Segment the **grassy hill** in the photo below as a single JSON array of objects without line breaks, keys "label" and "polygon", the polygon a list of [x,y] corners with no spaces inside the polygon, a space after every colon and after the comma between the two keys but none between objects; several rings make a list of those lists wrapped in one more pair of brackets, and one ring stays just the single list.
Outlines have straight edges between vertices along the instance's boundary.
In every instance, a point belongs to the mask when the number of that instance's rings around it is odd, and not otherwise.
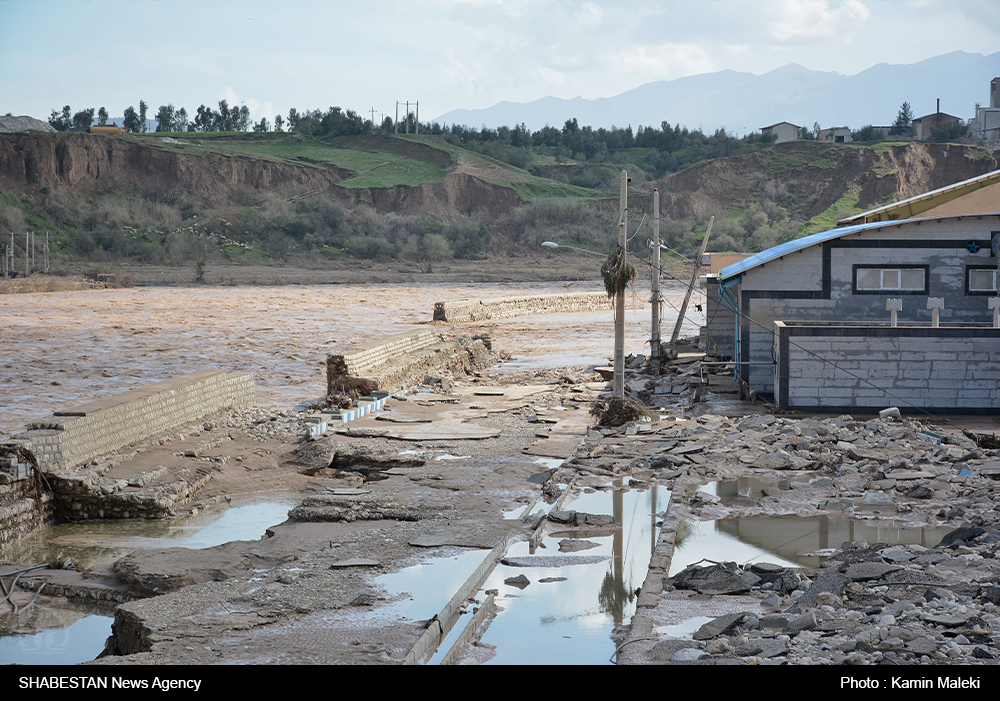
[{"label": "grassy hill", "polygon": [[346,258],[414,261],[427,268],[452,258],[539,255],[538,243],[547,239],[602,251],[614,245],[619,173],[624,167],[633,177],[630,202],[635,217],[633,250],[651,233],[639,210],[648,207],[652,187],[660,189],[662,213],[668,217],[661,230],[669,245],[685,253],[696,246],[709,215],[717,218],[712,250],[759,250],[777,242],[834,226],[838,218],[999,168],[998,153],[970,146],[913,143],[855,144],[787,143],[741,155],[703,161],[659,180],[647,181],[640,165],[652,152],[644,148],[621,149],[599,162],[558,158],[534,149],[520,154],[524,168],[461,146],[450,136],[376,134],[325,139],[288,133],[187,133],[142,135],[28,134],[0,140],[0,231],[50,232],[56,261],[184,262],[215,260],[260,264],[299,261],[327,264]]}]

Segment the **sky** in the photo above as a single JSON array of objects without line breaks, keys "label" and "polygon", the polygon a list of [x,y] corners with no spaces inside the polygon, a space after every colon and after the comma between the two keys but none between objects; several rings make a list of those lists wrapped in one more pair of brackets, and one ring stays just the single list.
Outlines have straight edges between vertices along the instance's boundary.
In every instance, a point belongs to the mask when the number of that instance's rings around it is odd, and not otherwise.
[{"label": "sky", "polygon": [[326,0],[0,0],[0,112],[47,119],[52,110],[106,107],[112,118],[145,99],[152,118],[160,104],[186,108],[192,119],[199,105],[247,105],[254,121],[290,111],[338,106],[378,120],[394,113],[397,101],[418,102],[423,123],[451,110],[485,108],[502,101],[527,102],[547,96],[596,98],[616,95],[649,82],[729,69],[760,74],[793,62],[814,70],[853,75],[879,63],[908,64],[957,50],[985,54],[1000,52],[1000,0],[985,0],[441,0],[343,2]]}]

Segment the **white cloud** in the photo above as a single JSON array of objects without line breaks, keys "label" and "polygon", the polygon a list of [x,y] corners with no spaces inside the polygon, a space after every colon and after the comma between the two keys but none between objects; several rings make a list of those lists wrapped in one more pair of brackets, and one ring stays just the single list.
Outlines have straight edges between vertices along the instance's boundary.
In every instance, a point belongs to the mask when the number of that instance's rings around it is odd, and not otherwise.
[{"label": "white cloud", "polygon": [[632,48],[617,55],[613,60],[623,74],[636,74],[644,80],[665,80],[714,71],[715,65],[711,58],[702,47],[690,44],[666,44],[658,46],[641,46]]},{"label": "white cloud", "polygon": [[780,41],[799,39],[831,38],[853,33],[870,18],[872,12],[859,0],[789,0],[785,0],[775,9],[777,17],[772,28],[772,36]]}]

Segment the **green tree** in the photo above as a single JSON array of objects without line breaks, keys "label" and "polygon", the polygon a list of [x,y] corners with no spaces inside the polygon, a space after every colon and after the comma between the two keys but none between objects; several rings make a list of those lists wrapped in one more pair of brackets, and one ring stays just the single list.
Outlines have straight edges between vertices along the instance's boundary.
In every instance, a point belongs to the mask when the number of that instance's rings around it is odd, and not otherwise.
[{"label": "green tree", "polygon": [[147,121],[148,105],[142,100],[140,100],[139,105],[139,109],[140,131],[144,133],[148,131],[148,119]]},{"label": "green tree", "polygon": [[68,131],[72,125],[72,114],[70,106],[66,104],[60,114],[54,110],[53,110],[48,120],[49,124],[58,131]]},{"label": "green tree", "polygon": [[961,138],[967,137],[969,133],[968,126],[957,120],[949,120],[934,127],[931,132],[930,140],[940,142],[954,141]]},{"label": "green tree", "polygon": [[889,134],[895,136],[908,136],[912,135],[912,125],[913,115],[911,107],[909,103],[905,101],[900,108],[895,121],[889,130]]},{"label": "green tree", "polygon": [[872,125],[864,125],[861,129],[852,132],[852,140],[857,141],[870,142],[879,140],[879,134]]},{"label": "green tree", "polygon": [[88,129],[93,124],[95,112],[95,108],[89,108],[78,112],[73,115],[73,127],[81,129]]},{"label": "green tree", "polygon": [[281,113],[275,116],[274,124],[276,132],[282,132],[284,123]]},{"label": "green tree", "polygon": [[178,130],[174,128],[175,114],[175,107],[171,104],[160,107],[155,118],[157,122],[156,132],[171,132]]},{"label": "green tree", "polygon": [[180,132],[188,130],[188,115],[185,108],[181,107],[175,114],[174,126],[174,130]]},{"label": "green tree", "polygon": [[124,112],[123,128],[130,133],[136,133],[140,131],[141,127],[140,118],[134,107],[129,106]]},{"label": "green tree", "polygon": [[97,112],[98,120],[98,124],[102,126],[107,124],[109,117],[109,115],[105,107],[101,106]]},{"label": "green tree", "polygon": [[266,118],[262,118],[260,122],[254,125],[253,130],[256,132],[266,132],[270,131],[268,122]]}]

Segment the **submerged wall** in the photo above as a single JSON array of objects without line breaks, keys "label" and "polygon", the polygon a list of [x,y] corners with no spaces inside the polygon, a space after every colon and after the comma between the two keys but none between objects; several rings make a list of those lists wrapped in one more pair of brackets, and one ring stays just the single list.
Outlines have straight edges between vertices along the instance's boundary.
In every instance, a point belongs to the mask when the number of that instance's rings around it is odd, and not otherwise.
[{"label": "submerged wall", "polygon": [[[454,323],[467,323],[493,319],[501,319],[527,315],[567,312],[592,311],[612,311],[611,302],[605,292],[576,293],[512,297],[482,300],[464,300],[449,302],[435,302],[433,320]],[[631,300],[630,307],[641,305]]]}]

